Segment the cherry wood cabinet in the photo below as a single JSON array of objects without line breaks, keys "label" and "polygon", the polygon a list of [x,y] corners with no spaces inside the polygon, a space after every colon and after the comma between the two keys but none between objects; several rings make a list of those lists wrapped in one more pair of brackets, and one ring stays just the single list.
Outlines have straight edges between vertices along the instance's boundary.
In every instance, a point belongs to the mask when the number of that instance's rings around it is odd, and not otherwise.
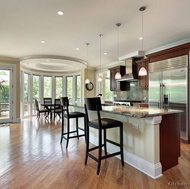
[{"label": "cherry wood cabinet", "polygon": [[162,115],[162,120],[160,124],[160,148],[160,161],[162,165],[162,170],[163,172],[177,165],[178,163],[178,159],[180,156],[180,134],[181,118],[181,114],[179,113],[175,113],[177,114],[172,114]]},{"label": "cherry wood cabinet", "polygon": [[118,72],[120,72],[121,76],[125,75],[126,71],[126,67],[124,66],[116,66],[118,67],[114,67],[109,69],[110,71],[110,90],[113,91],[125,91],[130,89],[130,83],[125,81],[122,81],[120,82],[115,79],[115,74]]},{"label": "cherry wood cabinet", "polygon": [[139,87],[142,88],[148,88],[149,84],[148,69],[149,60],[147,59],[143,59],[136,61],[136,62],[138,66],[138,73],[139,71],[142,67],[146,67],[145,68],[147,71],[147,75],[145,76],[138,76],[139,83]]}]

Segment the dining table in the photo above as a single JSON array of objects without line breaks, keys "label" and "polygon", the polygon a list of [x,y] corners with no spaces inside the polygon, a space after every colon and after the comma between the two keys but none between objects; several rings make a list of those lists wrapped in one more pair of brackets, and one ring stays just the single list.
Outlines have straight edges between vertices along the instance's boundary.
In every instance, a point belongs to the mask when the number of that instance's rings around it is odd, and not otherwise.
[{"label": "dining table", "polygon": [[[44,108],[48,109],[50,113],[50,119],[52,119],[52,109],[53,111],[55,107],[59,105],[57,104],[47,104],[49,103],[45,104],[43,103],[40,105],[45,107]],[[66,110],[63,106],[62,109],[63,112],[66,111]]]},{"label": "dining table", "polygon": [[47,104],[49,103],[45,104],[43,103],[40,105],[45,107],[44,108],[49,110],[50,115],[50,119],[52,119],[52,109],[53,111],[56,104]]}]

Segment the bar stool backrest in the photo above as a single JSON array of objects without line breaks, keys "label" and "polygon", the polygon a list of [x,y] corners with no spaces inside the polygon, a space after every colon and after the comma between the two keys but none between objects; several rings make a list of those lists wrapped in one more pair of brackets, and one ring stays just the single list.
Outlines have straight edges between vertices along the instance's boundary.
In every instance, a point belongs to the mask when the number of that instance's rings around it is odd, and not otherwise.
[{"label": "bar stool backrest", "polygon": [[69,116],[69,101],[68,97],[61,97],[60,101],[61,99],[61,104],[62,108],[66,110],[66,111]]},{"label": "bar stool backrest", "polygon": [[85,98],[85,102],[87,109],[93,111],[97,111],[97,110],[101,111],[102,109],[100,98],[101,97],[94,97],[92,98]]},{"label": "bar stool backrest", "polygon": [[100,97],[94,97],[92,98],[85,98],[85,109],[87,124],[88,126],[89,118],[88,110],[91,111],[96,111],[97,113],[97,117],[99,125],[99,128],[103,127],[100,125],[102,125],[101,122],[101,117],[100,112],[102,109]]}]

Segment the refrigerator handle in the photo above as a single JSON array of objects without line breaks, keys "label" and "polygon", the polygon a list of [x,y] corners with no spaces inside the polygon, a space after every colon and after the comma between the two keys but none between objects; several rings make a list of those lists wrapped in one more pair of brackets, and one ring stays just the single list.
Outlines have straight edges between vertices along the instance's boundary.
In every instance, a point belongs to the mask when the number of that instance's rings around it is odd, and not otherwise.
[{"label": "refrigerator handle", "polygon": [[163,83],[160,83],[160,101],[159,108],[162,108],[163,106]]},{"label": "refrigerator handle", "polygon": [[164,97],[165,91],[165,84],[164,83],[162,84],[163,88],[163,93],[162,93]]}]

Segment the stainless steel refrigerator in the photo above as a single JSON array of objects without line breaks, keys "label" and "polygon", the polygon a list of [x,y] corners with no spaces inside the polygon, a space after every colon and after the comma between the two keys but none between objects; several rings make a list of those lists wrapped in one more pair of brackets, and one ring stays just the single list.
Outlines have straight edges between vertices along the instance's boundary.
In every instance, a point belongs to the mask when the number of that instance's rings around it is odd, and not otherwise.
[{"label": "stainless steel refrigerator", "polygon": [[189,139],[188,138],[187,129],[188,129],[187,100],[187,66],[188,61],[187,56],[180,56],[182,57],[178,57],[157,62],[149,64],[149,107],[155,107],[172,109],[176,109],[183,110],[183,113],[181,113],[181,138],[185,140]]}]

